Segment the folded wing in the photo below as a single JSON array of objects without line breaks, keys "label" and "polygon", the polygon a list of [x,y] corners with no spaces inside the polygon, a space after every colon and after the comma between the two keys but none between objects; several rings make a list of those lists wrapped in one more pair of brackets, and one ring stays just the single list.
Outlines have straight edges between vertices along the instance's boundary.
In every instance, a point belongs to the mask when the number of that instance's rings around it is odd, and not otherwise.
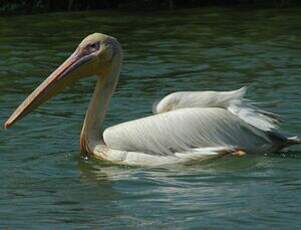
[{"label": "folded wing", "polygon": [[253,102],[244,99],[245,92],[246,94],[247,87],[243,87],[237,90],[220,92],[216,91],[207,91],[199,92],[201,91],[189,92],[177,92],[170,94],[166,96],[161,100],[153,106],[153,113],[162,113],[175,110],[186,108],[211,108],[213,107],[218,108],[222,108],[227,110],[241,119],[245,122],[254,127],[260,129],[264,131],[272,131],[277,129],[280,121],[279,116],[275,114],[262,110],[255,106]]},{"label": "folded wing", "polygon": [[272,148],[275,144],[264,131],[255,128],[249,125],[227,110],[220,108],[186,108],[155,115],[140,119],[120,124],[109,128],[105,130],[103,135],[105,144],[110,148],[118,150],[141,152],[154,155],[173,155],[171,154],[193,151],[199,148],[223,147],[236,147],[241,148],[249,152],[262,152]]}]

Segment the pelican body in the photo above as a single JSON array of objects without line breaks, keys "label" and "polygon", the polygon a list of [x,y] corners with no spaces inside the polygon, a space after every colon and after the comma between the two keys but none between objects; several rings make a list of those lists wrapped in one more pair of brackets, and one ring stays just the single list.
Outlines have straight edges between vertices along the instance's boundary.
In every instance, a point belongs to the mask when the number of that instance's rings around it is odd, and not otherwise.
[{"label": "pelican body", "polygon": [[102,134],[102,126],[109,104],[110,99],[117,85],[122,64],[123,52],[120,43],[113,37],[99,33],[95,33],[86,37],[79,45],[73,54],[28,96],[7,120],[4,125],[7,129],[15,122],[60,92],[67,86],[82,78],[93,76],[98,77],[94,92],[86,113],[80,137],[80,148],[82,153],[93,155],[98,159],[105,160],[118,164],[148,166],[197,161],[227,154],[241,155],[247,153],[265,153],[277,151],[287,146],[301,143],[297,137],[287,137],[278,130],[279,119],[277,115],[261,110],[243,98],[246,91],[245,87],[238,90],[223,92],[208,91],[202,92],[178,92],[168,95],[153,107],[154,115],[127,122],[107,128]]}]

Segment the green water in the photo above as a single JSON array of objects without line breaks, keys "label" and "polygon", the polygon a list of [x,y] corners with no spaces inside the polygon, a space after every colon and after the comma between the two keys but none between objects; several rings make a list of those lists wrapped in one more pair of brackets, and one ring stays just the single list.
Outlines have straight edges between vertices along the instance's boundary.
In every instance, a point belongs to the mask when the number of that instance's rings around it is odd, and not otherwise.
[{"label": "green water", "polygon": [[[251,229],[268,227],[293,229],[301,226],[301,147],[295,147],[288,152],[264,156],[227,157],[193,166],[172,166],[165,168],[148,169],[117,166],[82,157],[79,152],[79,134],[85,111],[93,89],[94,81],[89,79],[78,83],[18,123],[10,130],[0,130],[0,229],[75,229],[91,228],[96,229],[157,229],[161,229],[240,228]],[[106,126],[149,115],[153,101],[168,93],[180,90],[228,90],[250,85],[248,98],[263,102],[264,108],[282,115],[285,121],[282,127],[289,133],[301,135],[301,13],[301,9],[271,10],[255,10],[208,8],[208,9],[151,14],[131,14],[111,12],[96,12],[8,17],[0,19],[0,123],[4,121],[22,100],[57,66],[72,52],[83,37],[92,32],[102,32],[117,37],[123,46],[125,53],[124,64],[118,88],[111,102],[106,121]]]}]

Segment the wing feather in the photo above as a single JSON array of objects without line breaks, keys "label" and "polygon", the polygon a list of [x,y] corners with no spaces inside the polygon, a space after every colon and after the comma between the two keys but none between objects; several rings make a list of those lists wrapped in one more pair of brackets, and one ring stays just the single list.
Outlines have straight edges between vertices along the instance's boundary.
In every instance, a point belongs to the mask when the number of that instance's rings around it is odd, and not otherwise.
[{"label": "wing feather", "polygon": [[188,91],[178,92],[172,93],[166,96],[161,100],[153,106],[153,113],[161,113],[184,108],[190,108],[197,107],[202,108],[215,107],[224,108],[228,107],[230,102],[234,100],[241,100],[245,94],[247,89],[245,86],[239,89],[232,91],[225,91],[221,92],[215,91]]},{"label": "wing feather", "polygon": [[174,110],[186,108],[193,108],[197,107],[202,108],[208,108],[213,107],[222,108],[226,109],[250,125],[264,131],[272,131],[278,129],[278,124],[280,123],[280,119],[278,115],[263,110],[258,108],[250,101],[243,98],[246,93],[248,87],[243,87],[237,90],[220,92],[216,91],[207,91],[199,92],[201,91],[189,92],[177,92],[170,94],[165,97],[158,103],[153,106],[154,113],[161,113]]},{"label": "wing feather", "polygon": [[196,148],[219,147],[238,147],[246,150],[249,152],[260,152],[271,146],[269,137],[262,131],[254,128],[247,124],[225,109],[217,108],[186,108],[155,115],[136,120],[123,123],[109,128],[105,130],[103,135],[104,141],[109,148],[120,150],[141,152],[154,155],[172,155],[176,153],[187,152]]}]

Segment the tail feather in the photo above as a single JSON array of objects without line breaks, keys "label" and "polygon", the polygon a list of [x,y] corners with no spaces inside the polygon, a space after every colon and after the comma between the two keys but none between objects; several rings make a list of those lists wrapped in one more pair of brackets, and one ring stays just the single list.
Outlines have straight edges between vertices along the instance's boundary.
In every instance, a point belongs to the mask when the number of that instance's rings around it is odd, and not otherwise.
[{"label": "tail feather", "polygon": [[296,136],[292,136],[294,137],[288,137],[287,140],[287,146],[292,145],[301,144],[301,140]]},{"label": "tail feather", "polygon": [[278,126],[281,121],[279,115],[263,110],[253,105],[252,102],[251,102],[247,100],[243,99],[241,100],[233,100],[230,104],[228,108],[229,111],[236,115],[247,123],[255,127],[264,131],[268,131],[277,130]]}]

